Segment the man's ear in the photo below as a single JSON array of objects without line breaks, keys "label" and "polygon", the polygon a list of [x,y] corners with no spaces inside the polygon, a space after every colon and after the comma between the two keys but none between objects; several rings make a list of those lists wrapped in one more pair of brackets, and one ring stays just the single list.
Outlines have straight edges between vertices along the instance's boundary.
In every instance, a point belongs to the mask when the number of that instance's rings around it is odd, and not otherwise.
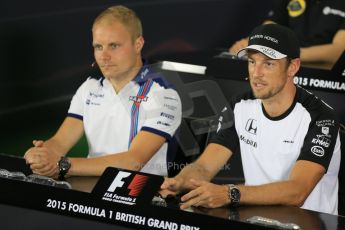
[{"label": "man's ear", "polygon": [[138,54],[139,53],[140,53],[143,47],[145,42],[143,37],[141,36],[139,36],[135,41],[135,48]]},{"label": "man's ear", "polygon": [[296,59],[292,59],[289,64],[288,69],[288,76],[293,78],[295,76],[299,69],[301,65],[301,61],[300,58],[294,58]]}]

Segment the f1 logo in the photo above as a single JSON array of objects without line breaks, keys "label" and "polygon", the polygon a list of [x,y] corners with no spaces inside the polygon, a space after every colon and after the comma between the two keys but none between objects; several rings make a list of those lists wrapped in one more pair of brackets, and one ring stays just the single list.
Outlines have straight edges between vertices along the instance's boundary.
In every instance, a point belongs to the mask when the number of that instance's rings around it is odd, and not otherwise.
[{"label": "f1 logo", "polygon": [[[127,188],[131,191],[127,194],[126,195],[134,196],[138,196],[142,190],[148,179],[149,179],[148,176],[137,174],[135,174],[135,175],[132,179]],[[116,188],[121,188],[124,186],[125,182],[123,179],[129,177],[132,173],[121,171],[119,171],[112,183],[109,187],[107,191],[110,192],[114,192]]]},{"label": "f1 logo", "polygon": [[116,188],[120,188],[124,185],[124,181],[122,181],[122,179],[127,177],[131,175],[131,173],[122,171],[119,171],[119,172],[108,189],[107,191],[110,192],[114,192]]}]

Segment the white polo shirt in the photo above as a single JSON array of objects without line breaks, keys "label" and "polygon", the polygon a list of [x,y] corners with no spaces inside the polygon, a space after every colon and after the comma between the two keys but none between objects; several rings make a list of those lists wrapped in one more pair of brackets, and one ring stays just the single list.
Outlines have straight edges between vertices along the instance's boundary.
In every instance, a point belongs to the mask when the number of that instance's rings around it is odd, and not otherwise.
[{"label": "white polo shirt", "polygon": [[232,105],[232,109],[234,113],[234,125],[229,128],[220,130],[211,142],[220,144],[228,148],[234,152],[239,144],[241,153],[245,182],[246,185],[258,185],[287,180],[296,161],[301,160],[311,161],[322,165],[326,170],[326,172],[305,201],[302,208],[333,214],[337,214],[338,196],[338,175],[340,164],[340,150],[339,127],[334,110],[316,97],[298,86],[293,105],[281,116],[272,118],[265,111],[260,100],[254,98],[252,94],[243,95],[242,97],[236,98]]},{"label": "white polo shirt", "polygon": [[89,147],[89,157],[93,157],[123,152],[128,150],[132,140],[141,129],[150,132],[163,136],[167,141],[140,171],[160,175],[167,175],[167,154],[169,141],[173,136],[181,121],[181,104],[180,99],[177,93],[174,89],[168,88],[164,79],[150,72],[149,67],[144,66],[133,81],[129,82],[119,93],[116,93],[110,82],[102,76],[100,79],[89,78],[81,85],[72,99],[70,107],[67,115],[79,119],[83,121],[85,133]]}]

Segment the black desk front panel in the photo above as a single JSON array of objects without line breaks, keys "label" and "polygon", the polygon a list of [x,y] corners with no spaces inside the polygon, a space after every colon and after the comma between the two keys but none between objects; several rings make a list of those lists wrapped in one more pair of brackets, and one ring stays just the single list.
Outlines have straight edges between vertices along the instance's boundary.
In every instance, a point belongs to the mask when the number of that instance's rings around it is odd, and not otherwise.
[{"label": "black desk front panel", "polygon": [[[255,215],[277,220],[284,223],[295,223],[303,229],[345,229],[345,217],[331,215],[285,206],[245,206],[234,209],[225,208],[209,209],[195,209],[191,212],[182,211],[174,207],[162,207],[150,205],[142,206],[130,206],[97,200],[91,192],[91,187],[97,181],[95,177],[73,177],[68,179],[73,188],[70,190],[8,179],[0,178],[0,209],[1,229],[22,229],[26,226],[30,229],[62,229],[57,226],[69,229],[74,226],[85,229],[116,229],[153,229],[155,220],[162,227],[163,223],[173,229],[198,229],[210,229],[215,227],[219,229],[268,229],[258,225],[249,224],[245,221]],[[125,215],[126,220],[119,220],[118,215]],[[144,222],[139,223],[135,218],[145,218]],[[25,224],[26,220],[31,222]],[[90,210],[85,212],[86,208]],[[48,228],[49,224],[53,226]]]},{"label": "black desk front panel", "polygon": [[[38,184],[33,184],[26,182],[0,178],[0,213],[4,217],[2,223],[5,219],[5,224],[0,226],[8,226],[10,230],[14,226],[21,226],[18,222],[22,220],[15,213],[23,213],[28,216],[31,210],[36,214],[31,216],[31,224],[40,227],[47,226],[48,222],[43,219],[48,218],[53,223],[67,227],[74,219],[78,221],[74,225],[89,227],[89,224],[97,226],[99,222],[99,229],[108,229],[106,224],[126,227],[132,229],[156,229],[166,229],[161,226],[167,226],[173,229],[210,229],[215,226],[219,229],[223,229],[229,227],[251,229],[265,229],[263,227],[225,218],[218,218],[203,212],[193,213],[172,208],[162,207],[150,205],[144,206],[133,206],[97,200],[92,193],[52,187]],[[118,217],[122,215],[122,220]]]}]

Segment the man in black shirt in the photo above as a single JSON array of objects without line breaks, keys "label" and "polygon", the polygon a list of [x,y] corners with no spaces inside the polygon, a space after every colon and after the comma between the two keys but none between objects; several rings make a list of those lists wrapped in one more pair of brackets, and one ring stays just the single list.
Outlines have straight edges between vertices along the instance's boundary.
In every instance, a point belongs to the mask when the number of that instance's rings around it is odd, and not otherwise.
[{"label": "man in black shirt", "polygon": [[[300,42],[301,48],[301,56],[300,56],[302,63],[311,64],[318,64],[326,68],[331,68],[345,50],[345,0],[273,0],[273,7],[264,23],[277,23],[291,28],[296,34]],[[243,38],[235,43],[230,47],[229,52],[235,54],[241,49],[247,46],[248,42],[248,38]]]}]

